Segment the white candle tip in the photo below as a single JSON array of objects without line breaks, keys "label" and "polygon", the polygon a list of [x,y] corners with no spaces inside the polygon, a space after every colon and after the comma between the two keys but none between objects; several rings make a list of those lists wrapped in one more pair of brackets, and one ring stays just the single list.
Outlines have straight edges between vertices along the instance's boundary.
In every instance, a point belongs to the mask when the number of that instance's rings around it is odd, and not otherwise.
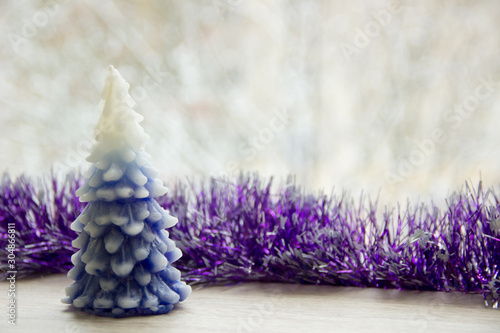
[{"label": "white candle tip", "polygon": [[96,140],[106,146],[106,152],[123,147],[124,142],[135,151],[142,150],[148,138],[143,129],[139,124],[144,118],[133,109],[135,102],[129,94],[130,85],[120,74],[114,66],[110,65],[108,74],[105,80],[104,88],[101,95],[101,100],[102,113],[95,129]]}]

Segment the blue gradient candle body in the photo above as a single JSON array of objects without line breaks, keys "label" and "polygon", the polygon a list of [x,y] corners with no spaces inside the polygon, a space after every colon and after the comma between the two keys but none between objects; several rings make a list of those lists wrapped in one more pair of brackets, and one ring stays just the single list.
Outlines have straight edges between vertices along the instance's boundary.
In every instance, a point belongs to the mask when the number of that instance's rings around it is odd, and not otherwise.
[{"label": "blue gradient candle body", "polygon": [[132,109],[135,103],[128,93],[129,85],[111,65],[102,95],[102,113],[95,130],[96,142],[87,160],[92,163],[85,184],[77,191],[80,201],[89,203],[70,227],[80,235],[73,241],[73,246],[79,249],[72,257],[73,268],[67,274],[75,282],[66,288],[66,297],[62,301],[85,311],[103,316],[120,317],[168,313],[176,303],[183,301],[191,292],[191,287],[180,281],[180,272],[171,265],[183,255],[170,238],[167,229],[174,226],[178,221],[159,205],[154,198],[165,194],[167,190],[157,177],[159,172],[150,165],[150,156],[143,150],[148,138],[139,123],[144,118]]}]

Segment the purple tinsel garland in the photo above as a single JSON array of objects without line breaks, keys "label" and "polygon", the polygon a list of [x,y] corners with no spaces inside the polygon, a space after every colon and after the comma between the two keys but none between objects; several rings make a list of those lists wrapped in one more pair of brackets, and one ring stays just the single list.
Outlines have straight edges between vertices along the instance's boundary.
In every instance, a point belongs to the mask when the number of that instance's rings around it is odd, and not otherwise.
[{"label": "purple tinsel garland", "polygon": [[[235,181],[210,179],[199,185],[181,182],[172,187],[170,192],[157,201],[179,219],[179,224],[170,230],[171,237],[183,251],[183,257],[175,264],[183,273],[183,279],[190,284],[203,284],[251,281],[265,281],[421,290],[454,291],[483,294],[487,303],[498,308],[500,288],[500,205],[499,198],[493,190],[484,190],[480,184],[477,190],[468,187],[448,198],[448,209],[442,210],[432,204],[419,204],[413,208],[386,209],[383,215],[378,216],[376,203],[367,203],[362,198],[357,205],[344,194],[340,197],[306,193],[291,181],[276,194],[271,193],[271,181],[264,181],[256,175],[242,175]],[[14,180],[5,174],[0,185],[0,257],[1,279],[6,279],[7,263],[7,223],[14,223],[16,238],[16,266],[18,278],[30,275],[66,272],[72,267],[70,257],[75,251],[70,242],[78,235],[68,227],[86,205],[79,202],[74,193],[84,182],[79,175],[68,174],[63,181],[54,176],[46,179],[32,179],[22,176]]]}]

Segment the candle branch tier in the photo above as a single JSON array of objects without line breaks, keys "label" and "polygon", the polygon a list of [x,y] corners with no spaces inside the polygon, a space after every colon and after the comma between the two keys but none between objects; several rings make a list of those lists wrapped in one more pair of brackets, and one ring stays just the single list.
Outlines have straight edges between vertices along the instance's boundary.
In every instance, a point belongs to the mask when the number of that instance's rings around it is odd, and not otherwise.
[{"label": "candle branch tier", "polygon": [[191,287],[180,281],[181,273],[171,265],[183,255],[170,238],[166,228],[172,228],[178,221],[160,206],[154,198],[165,194],[167,190],[158,178],[158,172],[150,163],[150,157],[144,150],[144,145],[148,138],[139,123],[143,118],[132,109],[134,103],[128,93],[129,86],[114,68],[110,68],[103,93],[102,114],[96,128],[96,142],[87,160],[93,164],[87,174],[87,181],[76,193],[81,201],[89,203],[70,227],[80,235],[71,244],[80,250],[70,258],[74,266],[68,273],[68,277],[76,281],[65,289],[67,297],[62,301],[88,312],[103,316],[120,317],[169,313],[175,304],[187,298],[191,292]]}]

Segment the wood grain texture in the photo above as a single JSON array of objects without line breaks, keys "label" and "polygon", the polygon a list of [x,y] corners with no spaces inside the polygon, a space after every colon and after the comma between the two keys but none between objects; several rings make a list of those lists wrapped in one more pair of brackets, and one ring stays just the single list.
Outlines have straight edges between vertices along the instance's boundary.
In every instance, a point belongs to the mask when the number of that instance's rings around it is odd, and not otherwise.
[{"label": "wood grain texture", "polygon": [[[233,286],[209,287],[196,290],[184,303],[177,306],[174,311],[166,315],[118,319],[98,317],[74,310],[69,306],[59,302],[64,295],[64,288],[72,282],[64,274],[17,281],[18,318],[16,326],[8,325],[5,315],[0,322],[0,332],[52,332],[73,333],[96,332],[240,332],[428,332],[498,332],[500,324],[500,311],[484,307],[481,296],[449,293],[405,291],[322,286],[294,285],[267,283],[250,283]],[[0,304],[7,305],[7,283],[0,284]]]}]

